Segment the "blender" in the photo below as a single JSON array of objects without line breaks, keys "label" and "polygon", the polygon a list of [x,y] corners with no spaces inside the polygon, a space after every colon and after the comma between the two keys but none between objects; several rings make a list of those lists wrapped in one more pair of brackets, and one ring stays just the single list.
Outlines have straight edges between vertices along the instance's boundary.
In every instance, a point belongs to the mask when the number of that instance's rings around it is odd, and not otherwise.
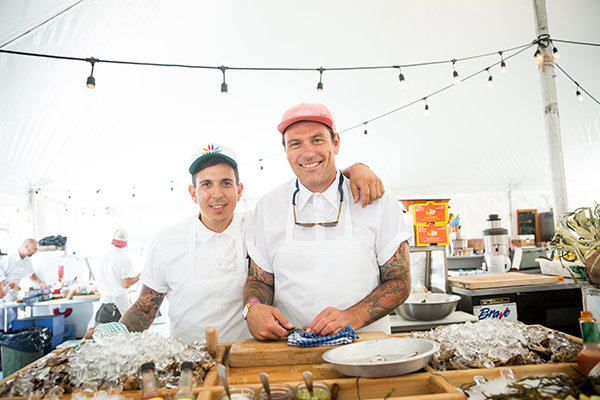
[{"label": "blender", "polygon": [[508,230],[501,227],[501,220],[497,214],[490,214],[488,218],[488,228],[483,230],[484,248],[485,252],[484,257],[487,267],[489,273],[501,273],[509,271],[511,267],[511,261],[509,257],[509,245]]}]

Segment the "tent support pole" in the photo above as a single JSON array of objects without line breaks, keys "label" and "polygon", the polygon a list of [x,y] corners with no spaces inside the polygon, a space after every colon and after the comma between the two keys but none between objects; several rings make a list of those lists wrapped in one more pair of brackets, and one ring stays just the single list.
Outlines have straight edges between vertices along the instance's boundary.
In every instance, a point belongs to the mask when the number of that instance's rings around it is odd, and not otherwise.
[{"label": "tent support pole", "polygon": [[555,79],[555,66],[551,43],[548,38],[550,39],[545,0],[533,0],[537,36],[542,57],[539,67],[544,113],[544,119],[549,155],[549,162],[551,175],[554,207],[553,214],[555,223],[568,212],[566,185],[559,118]]},{"label": "tent support pole", "polygon": [[36,213],[36,209],[35,198],[36,190],[31,188],[30,187],[29,194],[29,205],[31,210],[32,218],[32,231],[34,240],[37,236],[37,228]]}]

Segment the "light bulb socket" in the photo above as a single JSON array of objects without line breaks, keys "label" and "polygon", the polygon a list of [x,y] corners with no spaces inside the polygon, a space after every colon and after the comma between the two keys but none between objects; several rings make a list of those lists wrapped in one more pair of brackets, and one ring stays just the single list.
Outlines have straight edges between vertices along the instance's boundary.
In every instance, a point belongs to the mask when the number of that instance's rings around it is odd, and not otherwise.
[{"label": "light bulb socket", "polygon": [[317,86],[317,91],[322,92],[323,90],[323,83],[321,82],[319,82]]},{"label": "light bulb socket", "polygon": [[95,79],[93,76],[89,76],[87,79],[87,83],[86,84],[89,89],[94,89],[96,84]]},{"label": "light bulb socket", "polygon": [[402,84],[403,83],[405,82],[405,78],[403,74],[401,72],[399,75],[399,80]]},{"label": "light bulb socket", "polygon": [[503,60],[501,63],[501,69],[505,70],[506,68],[506,64]]},{"label": "light bulb socket", "polygon": [[228,93],[228,87],[227,83],[223,82],[221,85],[221,93],[226,94],[224,93]]},{"label": "light bulb socket", "polygon": [[459,75],[457,71],[455,70],[454,69],[453,75],[454,79],[458,79],[459,77]]},{"label": "light bulb socket", "polygon": [[542,55],[540,49],[538,48],[534,54],[534,57],[539,59],[540,57],[541,59]]}]

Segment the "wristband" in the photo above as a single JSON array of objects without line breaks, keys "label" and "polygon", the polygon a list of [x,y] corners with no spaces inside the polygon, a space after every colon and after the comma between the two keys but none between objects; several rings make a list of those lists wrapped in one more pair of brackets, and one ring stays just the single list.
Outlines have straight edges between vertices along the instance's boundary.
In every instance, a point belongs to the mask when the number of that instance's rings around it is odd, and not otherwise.
[{"label": "wristband", "polygon": [[247,316],[250,308],[254,305],[256,304],[260,304],[260,301],[256,300],[254,300],[245,305],[242,314],[242,316],[245,320]]}]

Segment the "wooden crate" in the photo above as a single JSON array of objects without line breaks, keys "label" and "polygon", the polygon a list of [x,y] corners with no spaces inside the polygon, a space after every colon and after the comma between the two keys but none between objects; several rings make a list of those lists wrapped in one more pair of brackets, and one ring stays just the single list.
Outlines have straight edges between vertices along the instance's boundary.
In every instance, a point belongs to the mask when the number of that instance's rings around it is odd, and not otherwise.
[{"label": "wooden crate", "polygon": [[[422,372],[397,377],[383,378],[347,378],[321,380],[327,382],[332,388],[335,383],[338,387],[337,400],[356,400],[383,399],[389,394],[388,400],[398,399],[407,400],[465,400],[466,396],[459,391],[444,378],[427,372]],[[210,388],[203,388],[198,391],[198,400],[217,400],[221,398],[222,386]],[[291,381],[287,383],[294,388],[303,381]],[[261,386],[260,384],[250,384],[254,389],[258,392]]]}]

